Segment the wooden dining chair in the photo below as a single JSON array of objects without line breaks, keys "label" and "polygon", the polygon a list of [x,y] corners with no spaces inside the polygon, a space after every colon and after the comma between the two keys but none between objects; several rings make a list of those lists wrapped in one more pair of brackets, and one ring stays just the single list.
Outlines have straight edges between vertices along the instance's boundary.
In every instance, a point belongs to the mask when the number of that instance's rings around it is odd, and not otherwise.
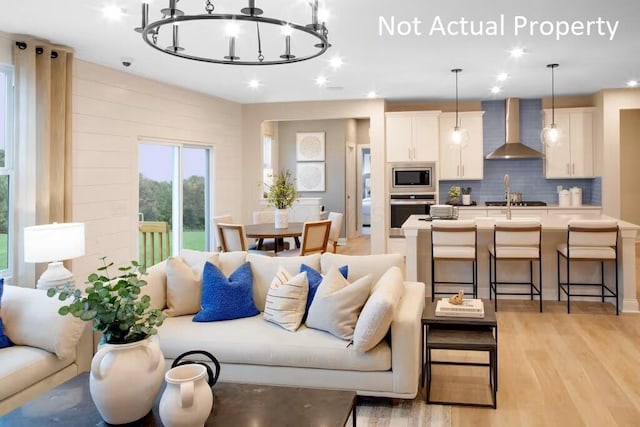
[{"label": "wooden dining chair", "polygon": [[141,237],[141,264],[147,267],[154,265],[169,257],[171,252],[170,235],[170,231],[168,222],[160,221],[143,221],[139,223],[139,230]]},{"label": "wooden dining chair", "polygon": [[330,232],[331,224],[331,220],[322,220],[318,221],[309,221],[304,223],[303,227],[301,248],[276,252],[278,256],[290,256],[305,255],[319,252],[322,253],[326,252],[326,249]]},{"label": "wooden dining chair", "polygon": [[332,244],[333,248],[333,253],[336,253],[338,244],[339,236],[341,230],[343,218],[344,214],[335,212],[330,212],[327,219],[331,221],[331,226],[330,231],[329,240]]},{"label": "wooden dining chair", "polygon": [[229,214],[224,214],[217,216],[213,217],[212,221],[215,232],[216,241],[214,246],[217,251],[221,251],[221,243],[222,239],[217,225],[219,223],[223,223],[230,224],[234,223],[232,216]]},{"label": "wooden dining chair", "polygon": [[273,252],[258,250],[254,250],[247,244],[246,233],[243,224],[218,223],[217,228],[220,238],[221,252],[245,251],[273,257]]}]

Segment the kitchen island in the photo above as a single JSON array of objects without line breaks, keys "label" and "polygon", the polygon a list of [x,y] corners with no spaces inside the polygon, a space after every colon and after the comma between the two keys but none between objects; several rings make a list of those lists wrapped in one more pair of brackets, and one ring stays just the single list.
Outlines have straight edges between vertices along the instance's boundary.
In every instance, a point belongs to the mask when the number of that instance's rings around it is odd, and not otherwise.
[{"label": "kitchen island", "polygon": [[[566,215],[542,215],[534,217],[542,223],[542,283],[544,300],[557,300],[558,281],[556,248],[558,244],[566,242],[568,223],[570,219],[596,219],[617,220],[620,229],[618,240],[619,299],[622,312],[639,312],[636,290],[636,237],[640,226],[604,215],[595,217],[591,215],[570,214]],[[431,283],[431,249],[430,234],[431,222],[427,220],[429,216],[419,215],[412,215],[401,227],[406,240],[406,264],[407,280],[424,282],[429,295]],[[478,298],[489,298],[489,255],[487,246],[492,240],[495,221],[504,218],[488,216],[475,218],[478,229]],[[600,263],[573,262],[571,270],[572,277],[577,281],[595,282],[600,280]],[[468,270],[459,267],[453,262],[438,263],[437,280],[468,280]],[[502,268],[500,273],[507,272],[504,276],[500,275],[501,280],[521,280],[528,272],[528,264],[509,261],[502,261],[513,264],[508,268]],[[605,266],[605,283],[614,283],[614,269],[610,266]],[[534,268],[534,281],[538,283],[537,268]],[[560,274],[564,274],[564,263]],[[580,296],[572,299],[581,300]],[[534,219],[533,211],[530,219]]]}]

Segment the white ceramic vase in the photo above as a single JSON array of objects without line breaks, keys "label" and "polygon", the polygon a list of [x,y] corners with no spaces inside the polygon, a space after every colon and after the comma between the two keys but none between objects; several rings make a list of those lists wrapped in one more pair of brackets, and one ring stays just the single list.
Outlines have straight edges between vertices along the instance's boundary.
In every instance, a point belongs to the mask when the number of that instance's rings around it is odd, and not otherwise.
[{"label": "white ceramic vase", "polygon": [[286,209],[276,209],[275,212],[275,228],[277,229],[281,229],[288,228],[288,210]]},{"label": "white ceramic vase", "polygon": [[184,364],[171,369],[164,375],[167,384],[160,401],[159,408],[160,417],[165,427],[188,427],[203,426],[209,416],[213,406],[213,396],[212,391],[207,381],[207,370],[202,364]]},{"label": "white ceramic vase", "polygon": [[123,424],[135,421],[145,416],[152,408],[154,401],[162,383],[165,368],[163,355],[156,338],[149,337],[141,341],[125,344],[106,344],[102,345],[92,359],[90,381],[90,392],[93,400],[100,414],[105,421],[111,424]]}]

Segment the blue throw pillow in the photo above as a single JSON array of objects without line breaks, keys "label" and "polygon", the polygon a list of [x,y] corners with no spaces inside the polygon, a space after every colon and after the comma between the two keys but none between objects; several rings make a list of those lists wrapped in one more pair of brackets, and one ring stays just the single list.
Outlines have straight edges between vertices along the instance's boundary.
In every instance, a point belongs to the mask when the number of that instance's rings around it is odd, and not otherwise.
[{"label": "blue throw pillow", "polygon": [[[13,345],[9,338],[5,335],[4,331],[4,327],[1,316],[0,319],[0,348],[3,348],[8,347]],[[0,306],[1,308],[1,303],[3,292],[4,278],[0,278]]]},{"label": "blue throw pillow", "polygon": [[[319,286],[322,281],[323,277],[320,272],[309,266],[305,264],[301,264],[300,272],[306,272],[309,286],[309,290],[307,300],[304,319],[306,319],[309,309],[314,298],[317,290]],[[345,265],[341,267],[340,266],[339,270],[343,277],[347,280],[348,272],[348,267],[349,266]]]},{"label": "blue throw pillow", "polygon": [[203,272],[202,281],[202,288],[201,309],[193,318],[193,322],[205,322],[234,319],[255,316],[260,313],[256,307],[253,298],[253,277],[249,262],[240,267],[227,278],[221,270],[210,262],[206,262]]}]

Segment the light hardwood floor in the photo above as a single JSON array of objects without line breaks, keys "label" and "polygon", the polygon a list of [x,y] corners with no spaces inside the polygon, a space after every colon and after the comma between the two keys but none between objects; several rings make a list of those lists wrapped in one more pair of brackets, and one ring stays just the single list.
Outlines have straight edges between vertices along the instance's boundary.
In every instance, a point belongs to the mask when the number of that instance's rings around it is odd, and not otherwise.
[{"label": "light hardwood floor", "polygon": [[[491,409],[453,406],[451,414],[452,426],[636,426],[640,425],[640,314],[624,314],[615,317],[612,305],[595,302],[572,302],[572,314],[566,314],[566,302],[545,301],[544,313],[538,314],[535,301],[502,301],[497,315],[499,327],[499,376],[498,409]],[[487,368],[438,366],[434,370],[434,380],[432,391],[434,398],[450,397],[470,401],[490,401]],[[369,254],[368,236],[350,240],[348,245],[338,249],[339,254]],[[480,361],[486,356],[470,353],[440,352],[440,357]],[[637,288],[640,293],[640,245],[637,245]]]}]

